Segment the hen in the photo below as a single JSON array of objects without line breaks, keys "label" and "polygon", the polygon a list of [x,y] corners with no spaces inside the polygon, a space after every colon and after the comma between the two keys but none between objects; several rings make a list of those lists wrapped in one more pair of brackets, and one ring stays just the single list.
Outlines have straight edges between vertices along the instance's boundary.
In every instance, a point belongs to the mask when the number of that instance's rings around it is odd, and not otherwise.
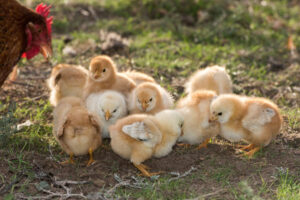
[{"label": "hen", "polygon": [[45,5],[41,4],[36,7],[36,12],[23,6],[15,0],[0,0],[0,70],[0,87],[19,60],[20,60],[21,56],[30,59],[39,53],[42,53],[45,58],[52,55],[51,36],[51,31],[52,17],[48,17],[50,8]]}]

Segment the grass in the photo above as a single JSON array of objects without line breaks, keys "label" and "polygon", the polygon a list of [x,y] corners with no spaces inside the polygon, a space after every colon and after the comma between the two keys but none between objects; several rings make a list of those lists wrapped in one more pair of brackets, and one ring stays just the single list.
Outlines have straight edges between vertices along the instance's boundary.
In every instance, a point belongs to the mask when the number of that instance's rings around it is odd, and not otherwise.
[{"label": "grass", "polygon": [[289,174],[289,170],[287,169],[285,170],[280,170],[279,173],[279,186],[277,187],[276,194],[276,198],[279,200],[285,200],[287,199],[292,200],[296,200],[300,198],[300,187],[299,176],[294,177]]},{"label": "grass", "polygon": [[294,109],[290,109],[284,110],[285,116],[287,116],[288,123],[289,127],[290,127],[295,130],[299,130],[300,128],[300,108],[296,108]]},{"label": "grass", "polygon": [[[43,100],[37,101],[32,101],[28,99],[23,103],[19,104],[11,103],[5,108],[3,108],[2,113],[8,112],[7,114],[1,117],[0,123],[3,124],[1,131],[3,132],[0,136],[2,136],[1,143],[2,148],[15,149],[20,149],[29,151],[32,150],[37,150],[40,152],[46,152],[48,149],[48,144],[55,146],[56,144],[52,135],[52,126],[48,118],[52,111],[52,108],[47,100],[47,103]],[[19,130],[17,130],[16,124],[20,124],[26,121],[26,120],[30,120],[33,124],[29,126],[26,126]]]},{"label": "grass", "polygon": [[[172,87],[172,81],[181,86],[180,78],[184,79],[196,70],[212,64],[225,65],[229,71],[238,93],[250,95],[273,97],[270,93],[275,88],[292,87],[299,86],[299,63],[294,61],[287,46],[288,37],[292,37],[296,47],[300,46],[300,31],[299,18],[300,7],[287,0],[243,1],[200,0],[190,1],[176,0],[172,1],[164,0],[117,0],[113,1],[105,0],[72,0],[70,4],[66,5],[63,0],[46,0],[42,2],[52,3],[55,17],[53,25],[53,48],[55,55],[50,62],[54,64],[63,62],[81,64],[87,67],[91,56],[103,53],[99,47],[100,43],[99,30],[113,31],[130,39],[129,52],[114,57],[118,65],[124,67],[132,66],[136,69],[152,74],[165,87],[174,94],[178,92],[176,88]],[[210,165],[211,170],[207,170],[203,173],[193,173],[188,177],[168,183],[169,176],[163,176],[155,180],[145,180],[145,187],[140,189],[120,188],[116,191],[116,197],[154,199],[182,199],[195,197],[199,194],[190,190],[188,182],[205,180],[217,187],[229,192],[232,198],[239,199],[258,199],[265,195],[274,199],[300,199],[300,185],[298,180],[289,173],[282,173],[270,183],[262,178],[259,187],[253,187],[251,180],[240,180],[236,183],[231,183],[234,176],[234,170],[227,166],[221,166],[212,157]],[[15,104],[8,99],[0,103],[0,139],[1,149],[8,151],[12,156],[15,151],[19,152],[16,158],[9,158],[5,159],[14,175],[10,177],[12,183],[18,172],[25,171],[30,178],[31,166],[24,158],[26,151],[36,151],[47,154],[48,146],[59,149],[52,136],[52,122],[51,115],[52,109],[48,101],[33,101],[29,99],[23,99],[21,103]],[[284,95],[273,100],[282,108],[282,113],[286,116],[288,125],[293,131],[299,131],[300,126],[299,113],[299,106]],[[95,50],[89,50],[82,55],[80,53],[80,45],[87,45],[89,38],[97,44]],[[68,45],[79,51],[78,56],[70,57],[63,55],[63,49]],[[99,20],[82,14],[82,10],[87,10],[91,4],[97,13]],[[16,125],[27,120],[32,121],[34,125],[18,130]],[[13,199],[13,186],[9,194],[4,199]],[[272,71],[276,66],[283,67],[283,72]],[[118,172],[117,164],[112,163],[113,172]],[[69,37],[73,40],[68,43],[63,42],[65,37]],[[38,63],[42,57],[37,57],[32,61]],[[42,1],[33,0],[34,5]],[[26,65],[26,61],[22,61],[21,65]],[[0,180],[4,178],[1,172]],[[19,192],[25,189],[21,187]],[[179,92],[178,96],[183,95]]]},{"label": "grass", "polygon": [[185,186],[187,180],[183,179],[173,180],[175,181],[170,181],[170,177],[166,176],[167,177],[162,177],[156,180],[144,180],[144,186],[140,189],[129,190],[127,189],[121,189],[117,190],[116,194],[116,198],[132,198],[137,199],[142,197],[144,199],[184,199],[191,198],[195,195],[192,192],[188,191],[188,187]]},{"label": "grass", "polygon": [[270,191],[274,185],[276,185],[275,194],[271,199],[286,200],[295,200],[300,198],[300,185],[299,181],[296,176],[292,175],[289,174],[289,170],[286,168],[278,168],[277,171],[277,176],[275,180],[270,183],[265,182],[265,181],[261,176],[261,180],[262,184],[260,186],[259,190],[257,191],[249,184],[249,180],[244,180],[238,183],[237,186],[232,187],[231,190],[235,199],[244,200],[249,199],[253,200],[264,199],[262,196],[269,192],[271,192]]}]

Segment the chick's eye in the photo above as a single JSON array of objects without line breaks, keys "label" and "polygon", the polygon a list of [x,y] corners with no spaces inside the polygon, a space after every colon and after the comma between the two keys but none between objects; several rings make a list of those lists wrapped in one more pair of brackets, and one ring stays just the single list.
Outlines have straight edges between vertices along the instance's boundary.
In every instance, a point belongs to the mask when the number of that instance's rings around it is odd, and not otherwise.
[{"label": "chick's eye", "polygon": [[218,116],[222,116],[222,112],[220,112],[219,111]]},{"label": "chick's eye", "polygon": [[113,112],[114,113],[118,110],[116,109],[114,109]]},{"label": "chick's eye", "polygon": [[102,71],[102,72],[106,72],[106,71],[105,67]]},{"label": "chick's eye", "polygon": [[149,100],[151,103],[153,99],[151,98]]}]

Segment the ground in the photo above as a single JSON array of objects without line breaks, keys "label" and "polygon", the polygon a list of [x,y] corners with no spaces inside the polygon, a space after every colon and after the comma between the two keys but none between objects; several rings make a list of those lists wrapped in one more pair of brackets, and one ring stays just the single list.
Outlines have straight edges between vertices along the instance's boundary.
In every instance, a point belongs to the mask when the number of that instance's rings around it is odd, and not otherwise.
[{"label": "ground", "polygon": [[[300,46],[300,5],[298,0],[278,1],[196,0],[192,1],[120,0],[115,1],[45,0],[53,5],[51,14],[55,16],[53,27],[53,44],[54,56],[48,64],[39,56],[30,61],[22,60],[19,64],[19,78],[15,84],[5,83],[0,92],[0,159],[0,199],[122,199],[300,199],[300,118],[300,68],[298,50]],[[186,148],[176,146],[170,155],[160,159],[151,159],[145,162],[153,171],[164,171],[161,175],[150,178],[140,177],[138,171],[126,160],[113,153],[107,139],[104,146],[95,152],[96,163],[89,167],[85,167],[88,158],[84,156],[76,158],[76,165],[62,166],[58,163],[68,158],[62,151],[52,137],[52,106],[48,103],[49,91],[46,85],[46,81],[53,66],[58,63],[66,63],[79,64],[87,67],[91,57],[98,54],[109,54],[116,62],[120,70],[133,69],[145,72],[151,75],[172,93],[176,100],[183,95],[183,85],[187,77],[194,71],[209,65],[217,64],[226,66],[234,82],[234,92],[239,94],[261,96],[271,99],[279,105],[284,119],[283,127],[279,135],[266,147],[256,154],[253,159],[246,158],[236,150],[233,144],[218,137],[211,140],[207,149],[196,150],[194,146]],[[18,130],[16,126],[28,120],[34,124]],[[41,1],[26,1],[32,8]]]}]

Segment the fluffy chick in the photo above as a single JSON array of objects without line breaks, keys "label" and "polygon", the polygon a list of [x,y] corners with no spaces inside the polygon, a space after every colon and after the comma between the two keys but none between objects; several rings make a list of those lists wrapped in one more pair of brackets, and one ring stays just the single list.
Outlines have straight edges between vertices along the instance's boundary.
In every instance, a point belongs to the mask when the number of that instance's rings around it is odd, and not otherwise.
[{"label": "fluffy chick", "polygon": [[232,83],[230,77],[226,71],[225,67],[221,67],[216,65],[214,66],[206,67],[205,69],[201,69],[197,71],[190,77],[185,85],[185,90],[187,94],[191,94],[197,90],[205,89],[203,90],[212,90],[216,92],[217,94],[232,93]]},{"label": "fluffy chick", "polygon": [[210,105],[213,99],[218,95],[213,91],[203,90],[199,90],[186,97],[182,99],[178,102],[177,107],[178,111],[183,115],[185,122],[183,128],[183,135],[179,137],[178,141],[194,145],[195,144],[199,144],[198,149],[205,147],[206,148],[210,138],[214,137],[220,132],[220,128],[219,123],[209,121],[210,113]]},{"label": "fluffy chick", "polygon": [[124,97],[121,93],[114,91],[106,91],[102,93],[94,93],[88,96],[86,100],[86,106],[89,111],[95,113],[100,117],[102,138],[110,138],[108,127],[113,124],[119,119],[127,115],[128,112],[126,102]]},{"label": "fluffy chick", "polygon": [[54,123],[53,134],[55,138],[60,145],[63,150],[70,156],[69,160],[62,163],[63,164],[70,163],[74,164],[73,157],[75,155],[83,155],[88,153],[90,157],[87,166],[91,165],[94,162],[93,157],[93,151],[99,147],[102,143],[100,123],[101,123],[97,115],[91,114],[87,110],[84,106],[84,102],[80,98],[76,97],[64,97],[58,104],[53,113],[54,117]]},{"label": "fluffy chick", "polygon": [[163,88],[157,84],[155,83],[151,83],[147,82],[139,85],[133,90],[129,96],[128,102],[129,112],[132,114],[137,113],[141,113],[154,114],[163,110],[172,108],[174,104],[174,101],[171,95]]},{"label": "fluffy chick", "polygon": [[86,82],[88,75],[88,71],[84,68],[80,66],[71,65],[67,64],[60,64],[55,66],[52,70],[50,77],[47,81],[48,83],[48,87],[49,87],[51,91],[50,98],[50,103],[55,107],[60,99],[65,97],[70,96],[82,97],[82,92]]},{"label": "fluffy chick", "polygon": [[133,71],[125,71],[127,72],[123,72],[121,73],[132,79],[136,84],[137,85],[138,85],[145,82],[150,82],[155,83],[155,80],[150,76],[144,73]]},{"label": "fluffy chick", "polygon": [[109,90],[107,89],[114,90],[120,92],[126,96],[127,95],[134,89],[136,85],[135,82],[123,74],[118,72],[116,67],[114,63],[110,57],[104,55],[100,55],[93,58],[90,63],[89,70],[89,75],[86,86],[85,87],[84,98],[88,97],[90,95],[88,94],[99,92],[105,90]]},{"label": "fluffy chick", "polygon": [[211,116],[211,120],[216,120],[220,122],[221,126],[221,131],[220,135],[229,140],[232,141],[246,140],[250,145],[245,146],[240,150],[250,150],[245,154],[250,157],[261,148],[268,145],[272,139],[274,137],[279,133],[281,126],[282,122],[282,118],[280,114],[277,106],[269,100],[264,98],[248,97],[240,96],[232,94],[224,94],[216,98],[211,104],[210,108]]},{"label": "fluffy chick", "polygon": [[183,118],[179,112],[174,110],[165,110],[155,115],[151,115],[139,114],[131,115],[122,119],[118,120],[116,124],[110,127],[111,141],[111,145],[114,152],[123,158],[131,161],[135,167],[137,167],[142,173],[144,175],[148,177],[158,173],[151,173],[147,171],[147,167],[141,163],[152,157],[163,157],[170,153],[177,139],[181,135],[183,123]]}]

